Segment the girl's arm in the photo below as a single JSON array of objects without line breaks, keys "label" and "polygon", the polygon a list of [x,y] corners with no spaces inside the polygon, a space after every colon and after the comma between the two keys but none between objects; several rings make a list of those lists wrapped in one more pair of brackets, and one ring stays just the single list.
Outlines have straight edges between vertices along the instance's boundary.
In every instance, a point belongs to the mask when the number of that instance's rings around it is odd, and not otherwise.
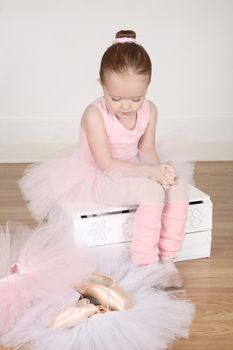
[{"label": "girl's arm", "polygon": [[135,176],[141,176],[150,178],[160,182],[163,175],[165,174],[166,170],[159,167],[135,163],[128,161],[113,159],[111,153],[108,142],[108,138],[105,129],[103,118],[100,112],[96,106],[91,105],[86,108],[81,121],[81,126],[84,130],[86,134],[88,143],[92,154],[96,162],[97,166],[101,169],[105,171],[118,170],[125,172],[130,175]]},{"label": "girl's arm", "polygon": [[143,157],[147,162],[153,164],[151,165],[156,165],[160,164],[160,160],[158,155],[156,151],[155,144],[156,127],[157,123],[157,107],[150,101],[149,100],[150,106],[150,119],[149,124],[145,132],[140,139],[138,147],[141,152],[140,157]]},{"label": "girl's arm", "polygon": [[165,189],[169,189],[175,182],[176,172],[171,162],[167,162],[166,164],[161,164],[159,157],[156,151],[155,140],[157,120],[157,107],[149,100],[150,108],[150,118],[148,126],[145,132],[140,139],[138,144],[139,152],[139,156],[141,160],[152,166],[157,167],[157,169],[162,169],[162,175],[159,182],[162,184]]}]

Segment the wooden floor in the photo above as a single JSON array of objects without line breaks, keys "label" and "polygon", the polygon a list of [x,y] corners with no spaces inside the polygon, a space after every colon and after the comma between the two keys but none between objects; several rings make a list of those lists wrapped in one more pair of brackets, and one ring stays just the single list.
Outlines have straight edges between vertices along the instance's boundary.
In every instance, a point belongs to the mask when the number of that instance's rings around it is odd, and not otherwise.
[{"label": "wooden floor", "polygon": [[[189,340],[178,340],[172,347],[173,350],[182,350],[186,349],[191,350],[233,350],[233,162],[198,162],[196,168],[195,178],[197,187],[209,194],[214,204],[212,254],[211,258],[182,262],[177,264],[184,277],[184,286],[187,292],[187,296],[196,306],[196,316],[191,327]],[[35,226],[35,222],[31,219],[17,186],[17,180],[21,175],[26,164],[0,164],[0,224],[4,224],[8,220],[17,220],[25,223],[32,227]]]}]

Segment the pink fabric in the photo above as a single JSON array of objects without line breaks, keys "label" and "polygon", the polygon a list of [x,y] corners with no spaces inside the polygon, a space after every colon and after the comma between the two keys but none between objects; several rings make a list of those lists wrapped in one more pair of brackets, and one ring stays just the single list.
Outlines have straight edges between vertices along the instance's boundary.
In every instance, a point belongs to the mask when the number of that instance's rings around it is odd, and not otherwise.
[{"label": "pink fabric", "polygon": [[94,265],[91,258],[90,253],[75,246],[72,232],[68,226],[60,221],[58,224],[44,224],[32,230],[22,224],[8,223],[5,228],[0,228],[0,332],[0,336],[10,330],[28,308],[37,303],[45,301],[57,297],[75,285],[80,285],[89,273],[93,271]]},{"label": "pink fabric", "polygon": [[137,209],[134,220],[133,225],[133,230],[131,247],[132,259],[133,262],[138,265],[143,265],[150,264],[159,260],[158,252],[158,243],[160,235],[161,223],[161,216],[163,205],[151,205],[141,204]]},{"label": "pink fabric", "polygon": [[176,257],[176,252],[180,250],[184,239],[184,231],[188,213],[188,209],[189,203],[187,202],[167,202],[166,200],[162,214],[162,225],[159,242],[160,255],[167,256],[174,258]]},{"label": "pink fabric", "polygon": [[[104,122],[106,132],[108,137],[108,141],[112,156],[115,159],[126,160],[133,161],[138,159],[138,144],[139,140],[145,131],[150,119],[150,108],[149,103],[146,99],[137,114],[137,120],[134,129],[130,130],[123,126],[114,114],[106,106],[104,98],[102,97],[91,103],[96,106],[100,111],[102,115]],[[96,167],[96,165],[91,153],[87,140],[85,132],[81,128],[80,139],[80,149],[81,157],[86,161],[84,162],[89,162]]]},{"label": "pink fabric", "polygon": [[175,183],[169,190],[165,192],[165,200],[168,202],[186,202],[190,199],[188,197],[188,192],[187,183],[181,179],[179,178],[177,178]]},{"label": "pink fabric", "polygon": [[149,264],[159,260],[159,255],[167,256],[172,258],[176,258],[176,252],[181,249],[181,246],[184,239],[184,229],[188,211],[188,202],[169,202],[165,201],[165,204],[157,205],[143,204],[139,205],[135,215],[133,226],[133,231],[131,247],[132,257],[133,262],[139,265]]},{"label": "pink fabric", "polygon": [[118,38],[113,41],[113,43],[121,43],[132,42],[136,42],[136,40],[134,38],[130,37],[121,37],[123,38]]}]

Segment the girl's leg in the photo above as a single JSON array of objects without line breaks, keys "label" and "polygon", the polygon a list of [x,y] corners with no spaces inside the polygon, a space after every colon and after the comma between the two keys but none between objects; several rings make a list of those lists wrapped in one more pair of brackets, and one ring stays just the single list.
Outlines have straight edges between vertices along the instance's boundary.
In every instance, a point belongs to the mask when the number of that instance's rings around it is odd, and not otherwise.
[{"label": "girl's leg", "polygon": [[176,257],[176,252],[181,249],[182,243],[184,239],[184,231],[188,213],[188,208],[189,204],[188,199],[187,187],[186,183],[179,179],[175,185],[169,190],[166,193],[164,206],[162,214],[162,224],[160,238],[159,243],[160,255],[169,257],[174,258]]},{"label": "girl's leg", "polygon": [[182,180],[178,180],[176,184],[170,190],[166,192],[166,195],[164,207],[162,214],[162,224],[160,237],[159,242],[160,257],[161,261],[169,265],[172,272],[168,284],[169,287],[178,287],[182,286],[182,280],[173,262],[173,261],[176,256],[176,252],[180,250],[184,239],[184,234],[185,224],[187,219],[188,209],[189,204],[188,199],[187,185]]},{"label": "girl's leg", "polygon": [[160,235],[161,225],[161,216],[164,204],[164,191],[161,185],[153,181],[144,184],[144,195],[139,205],[135,214],[133,225],[132,233],[131,252],[132,260],[135,264],[140,265],[145,265],[153,263],[159,261],[159,251],[158,244]]},{"label": "girl's leg", "polygon": [[159,251],[158,244],[160,235],[161,223],[161,215],[163,207],[163,204],[140,204],[138,207],[134,218],[132,234],[131,250],[131,254],[132,260],[136,265],[145,265],[153,263],[159,261]]},{"label": "girl's leg", "polygon": [[[182,285],[182,281],[173,263],[173,258],[180,247],[183,240],[184,234],[183,228],[187,217],[188,200],[186,184],[179,180],[165,195],[164,190],[160,184],[152,180],[133,177],[124,177],[116,180],[109,178],[109,181],[105,181],[104,191],[99,191],[98,201],[106,205],[119,206],[140,204],[135,214],[133,225],[131,250],[132,256],[132,260],[138,265],[150,264],[159,260],[159,254],[164,262],[166,258],[166,263],[170,268],[170,274],[164,287],[176,287]],[[180,207],[179,218],[178,216],[176,203],[182,203]],[[166,200],[164,206],[164,197]],[[174,208],[173,204],[175,204],[176,210]],[[177,225],[179,221],[179,230]]]},{"label": "girl's leg", "polygon": [[107,190],[102,195],[101,202],[110,205],[138,205],[134,218],[132,230],[131,255],[132,260],[135,264],[140,265],[150,264],[159,260],[159,250],[158,245],[161,227],[161,216],[164,204],[164,190],[160,184],[152,180],[133,177],[126,177],[124,178],[118,179],[116,183],[113,181],[108,183]]}]

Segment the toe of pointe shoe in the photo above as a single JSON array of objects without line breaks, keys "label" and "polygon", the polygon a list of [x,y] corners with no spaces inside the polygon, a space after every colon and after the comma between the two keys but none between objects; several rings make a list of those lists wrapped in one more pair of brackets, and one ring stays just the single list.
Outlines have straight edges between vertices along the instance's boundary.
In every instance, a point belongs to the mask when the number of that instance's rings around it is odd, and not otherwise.
[{"label": "toe of pointe shoe", "polygon": [[68,328],[73,327],[83,320],[88,318],[98,313],[100,313],[100,309],[94,305],[90,303],[85,303],[87,304],[81,304],[76,307],[70,307],[64,308],[53,313],[48,325],[49,328]]},{"label": "toe of pointe shoe", "polygon": [[82,287],[79,288],[79,292],[84,295],[88,297],[92,297],[107,308],[112,310],[119,311],[123,311],[128,309],[132,307],[133,305],[132,301],[130,297],[111,277],[103,275],[97,273],[93,273],[91,277],[84,283]]}]

